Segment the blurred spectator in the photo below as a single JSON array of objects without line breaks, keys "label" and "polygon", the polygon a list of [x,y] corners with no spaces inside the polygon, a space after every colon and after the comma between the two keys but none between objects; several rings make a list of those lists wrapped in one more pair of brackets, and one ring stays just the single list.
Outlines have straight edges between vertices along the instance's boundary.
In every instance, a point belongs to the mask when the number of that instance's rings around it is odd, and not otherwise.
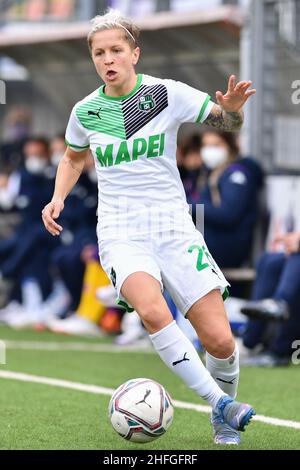
[{"label": "blurred spectator", "polygon": [[0,201],[2,208],[9,208],[13,205],[17,207],[21,215],[21,227],[30,226],[30,223],[40,219],[41,208],[43,207],[43,202],[45,197],[49,197],[53,183],[46,174],[46,169],[50,166],[49,153],[49,149],[47,140],[43,138],[31,138],[24,145],[23,150],[25,159],[24,164],[20,169],[9,174],[2,174],[1,194]]},{"label": "blurred spectator", "polygon": [[[292,351],[292,342],[300,337],[300,315],[299,311],[300,293],[300,232],[293,232],[280,237],[274,241],[283,243],[286,253],[265,253],[259,261],[257,268],[257,277],[253,289],[251,301],[245,304],[241,311],[251,317],[243,337],[243,344],[249,351],[255,349],[258,345],[262,345],[266,348],[264,352],[246,360],[246,365],[267,366],[285,365],[289,364]],[[273,323],[270,330],[271,320],[284,321],[275,328]]]},{"label": "blurred spectator", "polygon": [[25,165],[10,175],[6,190],[6,202],[16,207],[20,216],[20,222],[15,231],[9,238],[0,241],[0,273],[3,278],[11,279],[14,283],[14,289],[11,295],[11,300],[20,301],[26,299],[27,308],[36,307],[42,299],[49,294],[49,274],[45,268],[48,254],[55,241],[49,234],[45,234],[41,220],[41,211],[53,190],[53,180],[47,176],[46,169],[50,166],[48,143],[44,138],[30,138],[24,146]]},{"label": "blurred spectator", "polygon": [[31,127],[31,114],[26,108],[18,107],[20,108],[15,108],[8,112],[5,118],[2,139],[7,142],[11,142],[11,143],[23,141],[28,138],[30,133]]},{"label": "blurred spectator", "polygon": [[[91,163],[87,165],[86,172],[82,174],[77,185],[70,194],[66,203],[63,219],[64,231],[60,238],[51,237],[44,229],[41,217],[41,210],[52,195],[55,175],[55,168],[51,164],[48,143],[45,139],[34,138],[27,141],[24,147],[24,153],[25,159],[24,166],[20,171],[15,173],[18,188],[15,204],[21,215],[21,222],[13,236],[0,243],[0,270],[3,278],[13,279],[15,286],[10,299],[15,307],[15,301],[26,303],[25,299],[35,300],[28,305],[24,305],[23,316],[19,315],[21,308],[17,309],[18,315],[10,315],[9,321],[12,326],[19,327],[28,326],[35,323],[42,318],[45,312],[42,306],[43,300],[47,299],[48,311],[51,304],[61,314],[70,306],[72,301],[77,305],[80,297],[84,267],[83,263],[78,259],[83,248],[87,243],[95,243],[95,234],[97,195],[97,186],[90,178],[89,174]],[[62,269],[63,273],[67,279],[67,284],[71,289],[67,288],[61,279],[54,276],[51,267],[53,261],[57,261],[57,270]],[[52,158],[55,152],[62,151],[62,143],[55,139],[52,143]],[[32,293],[33,284],[35,294],[27,295],[27,280]],[[52,290],[52,281],[54,277],[54,282]]]},{"label": "blurred spectator", "polygon": [[0,174],[0,210],[5,211],[10,210],[13,206],[15,202],[19,189],[20,177],[15,173],[10,175],[4,172]]},{"label": "blurred spectator", "polygon": [[234,134],[213,130],[206,130],[202,136],[202,143],[201,154],[203,161],[209,172],[207,185],[201,193],[198,203],[204,204],[205,222],[205,237],[208,247],[219,266],[224,267],[238,267],[251,260],[253,233],[258,214],[258,195],[263,183],[263,171],[256,161],[251,158],[241,158]]},{"label": "blurred spectator", "polygon": [[[25,311],[23,315],[19,315],[20,308],[15,316],[10,315],[8,322],[12,327],[19,328],[46,324],[53,318],[65,315],[69,309],[76,310],[81,298],[81,294],[85,269],[85,260],[81,255],[86,251],[88,246],[94,247],[96,243],[96,229],[97,186],[93,180],[94,162],[90,154],[87,159],[85,168],[76,185],[71,192],[65,204],[65,209],[60,221],[64,228],[60,237],[51,237],[51,245],[45,241],[45,234],[39,212],[39,232],[35,231],[34,238],[31,242],[30,249],[31,254],[39,249],[38,255],[35,255],[35,262],[40,267],[34,266],[38,281],[41,277],[41,269],[48,274],[48,295],[40,299],[40,303],[29,311]],[[27,244],[25,256],[27,270],[32,264],[32,260],[27,258],[29,248]],[[46,172],[52,176],[52,192],[55,173],[53,166],[51,171]],[[52,149],[58,149],[58,139],[53,139],[57,141],[52,143]]]},{"label": "blurred spectator", "polygon": [[40,137],[42,138],[32,138],[27,141],[24,145],[23,150],[25,161],[24,159],[24,164],[27,171],[31,174],[43,174],[44,169],[50,164],[49,145],[47,139]]},{"label": "blurred spectator", "polygon": [[201,146],[201,138],[200,134],[196,133],[190,136],[183,141],[179,147],[177,153],[177,162],[180,175],[185,191],[188,203],[191,204],[198,202],[200,191],[204,188],[207,177],[207,172],[204,167],[200,152]]},{"label": "blurred spectator", "polygon": [[19,176],[16,171],[9,175],[8,170],[0,169],[0,241],[9,238],[13,233],[20,222],[20,218],[16,207],[15,206],[15,202],[18,194],[20,181]]},{"label": "blurred spectator", "polygon": [[18,108],[8,112],[5,118],[2,135],[0,151],[0,171],[9,173],[19,168],[23,162],[23,158],[22,149],[25,141],[29,138],[29,134],[31,125],[31,115],[26,109]]},{"label": "blurred spectator", "polygon": [[51,139],[50,144],[50,154],[51,162],[56,169],[58,165],[65,152],[66,148],[65,138],[63,134],[62,135],[58,135]]}]

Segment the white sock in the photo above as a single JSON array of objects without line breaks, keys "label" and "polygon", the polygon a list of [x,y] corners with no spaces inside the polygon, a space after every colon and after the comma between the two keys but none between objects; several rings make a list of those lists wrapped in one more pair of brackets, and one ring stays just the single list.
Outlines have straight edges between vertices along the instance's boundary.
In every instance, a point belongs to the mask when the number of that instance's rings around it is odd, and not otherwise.
[{"label": "white sock", "polygon": [[214,408],[221,397],[225,394],[211,376],[203,364],[197,352],[191,343],[178,327],[174,320],[172,323],[156,333],[149,335],[154,347],[167,366],[175,373],[192,389],[205,400]]},{"label": "white sock", "polygon": [[39,309],[43,301],[43,296],[39,284],[35,278],[27,278],[22,281],[21,287],[22,295],[22,302],[26,310],[29,311]]},{"label": "white sock", "polygon": [[238,383],[239,379],[239,352],[237,343],[235,349],[232,355],[227,358],[223,359],[215,358],[206,351],[206,367],[209,372],[216,382],[225,393],[229,395],[233,398],[235,398],[237,394]]}]

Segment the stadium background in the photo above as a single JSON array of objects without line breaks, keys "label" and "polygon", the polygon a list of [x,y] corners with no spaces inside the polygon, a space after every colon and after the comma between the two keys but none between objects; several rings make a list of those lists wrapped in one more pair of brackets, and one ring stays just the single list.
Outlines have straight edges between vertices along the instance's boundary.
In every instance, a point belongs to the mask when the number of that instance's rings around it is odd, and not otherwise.
[{"label": "stadium background", "polygon": [[[122,0],[101,1],[93,0],[39,0],[17,1],[2,0],[0,6],[0,78],[5,84],[5,97],[1,96],[0,114],[1,144],[8,140],[8,116],[17,109],[25,110],[30,116],[30,134],[42,134],[50,138],[64,131],[71,108],[78,99],[97,87],[98,80],[87,52],[86,37],[89,27],[89,19],[109,6],[117,7],[124,13],[136,18],[142,30],[141,40],[142,56],[137,70],[155,76],[177,79],[208,92],[213,97],[217,89],[225,90],[228,75],[234,73],[241,79],[252,79],[257,90],[256,98],[247,103],[241,141],[243,153],[255,156],[267,172],[266,203],[271,212],[269,239],[278,223],[285,224],[292,218],[294,228],[300,231],[300,135],[298,131],[300,122],[300,103],[298,90],[300,86],[300,0],[245,0],[241,1],[201,0]],[[84,394],[29,384],[21,400],[21,385],[12,381],[6,381],[2,407],[6,410],[1,448],[130,448],[129,444],[119,441],[106,423],[104,427],[107,440],[102,440],[93,418],[93,409],[97,409],[98,397],[92,397],[90,411],[86,412]],[[104,364],[116,363],[115,356],[104,348],[102,352],[74,352],[70,338],[54,339],[64,344],[66,351],[22,350],[18,341],[52,342],[51,333],[14,332],[2,326],[0,334],[7,342],[7,364],[3,369],[71,380],[114,388],[130,376],[141,375],[145,359],[153,377],[160,376],[176,399],[195,402],[195,397],[183,389],[181,384],[167,372],[154,356],[141,353],[132,364],[130,353],[123,355],[124,363],[112,370]],[[255,370],[243,372],[241,392],[267,416],[299,421],[299,405],[296,398],[300,388],[299,371],[295,365],[288,370],[267,371]],[[258,422],[252,436],[245,440],[244,448],[300,448],[300,428],[278,427]],[[160,447],[151,444],[150,448],[194,448],[199,444],[187,435],[180,444],[176,439],[176,432],[185,421],[187,412],[191,415],[192,436],[196,435],[199,421],[204,435],[200,448],[211,448],[207,417],[179,409],[178,420]],[[187,135],[194,130],[193,125],[184,125],[179,136]],[[51,421],[52,405],[58,409],[57,420]],[[99,341],[84,339],[84,345],[97,345]],[[101,397],[101,414],[105,415],[105,398]],[[28,421],[36,424],[36,430],[28,432]],[[72,425],[81,427],[80,433],[74,437]],[[253,278],[253,270],[243,273],[249,281]],[[232,276],[243,276],[241,270]],[[51,430],[55,432],[55,438],[49,436]],[[289,400],[282,403],[283,396]],[[6,223],[2,217],[2,228]],[[84,428],[88,436],[84,438]]]}]

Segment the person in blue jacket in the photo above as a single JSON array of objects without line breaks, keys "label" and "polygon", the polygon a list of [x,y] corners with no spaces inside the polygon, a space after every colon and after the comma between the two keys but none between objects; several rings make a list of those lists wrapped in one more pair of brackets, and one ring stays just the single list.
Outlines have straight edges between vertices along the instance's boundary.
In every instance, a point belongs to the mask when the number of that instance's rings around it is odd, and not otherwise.
[{"label": "person in blue jacket", "polygon": [[199,202],[204,205],[204,224],[205,236],[210,252],[221,267],[240,267],[250,259],[252,248],[253,234],[258,215],[258,196],[263,184],[263,171],[257,162],[251,158],[240,158],[236,138],[233,134],[212,129],[204,132],[202,139],[201,157],[208,171],[208,178],[207,183],[200,195]]},{"label": "person in blue jacket", "polygon": [[[270,367],[288,365],[293,359],[293,349],[297,348],[300,335],[300,313],[299,309],[300,297],[300,231],[294,231],[279,236],[273,241],[282,244],[283,252],[265,252],[259,260],[257,267],[257,274],[251,295],[251,300],[245,303],[240,312],[250,317],[242,338],[246,351],[253,352],[243,361],[246,366],[263,366]],[[258,346],[263,349],[259,354],[253,354]]]},{"label": "person in blue jacket", "polygon": [[[14,204],[19,213],[20,221],[13,234],[7,239],[0,241],[0,272],[2,277],[12,279],[16,281],[21,278],[25,278],[35,276],[39,278],[43,287],[44,295],[47,295],[47,286],[49,279],[45,266],[45,257],[47,252],[57,241],[52,238],[49,234],[45,235],[40,219],[40,214],[44,204],[48,199],[53,187],[53,179],[47,172],[49,165],[49,154],[48,143],[46,139],[41,137],[32,137],[24,144],[24,163],[15,174],[18,188]],[[37,244],[36,239],[43,236],[43,244]]]},{"label": "person in blue jacket", "polygon": [[[24,315],[15,315],[10,317],[10,325],[19,328],[37,323],[36,318],[42,318],[41,306],[50,296],[54,289],[53,262],[57,262],[57,267],[61,272],[63,279],[67,279],[67,285],[75,304],[79,301],[84,270],[84,265],[80,260],[80,254],[84,246],[96,242],[95,230],[96,222],[97,192],[97,185],[91,178],[88,172],[83,172],[76,187],[70,194],[65,206],[63,221],[66,229],[63,237],[57,239],[45,231],[41,218],[41,210],[53,192],[55,169],[50,163],[48,143],[45,139],[31,137],[25,145],[24,150],[25,162],[18,172],[19,188],[15,201],[15,205],[19,212],[20,222],[13,235],[7,239],[0,241],[0,277],[13,281],[13,289],[9,297],[8,302],[26,304],[23,298],[28,298],[26,285],[30,285],[30,308],[25,308]],[[56,283],[56,292],[60,293],[62,298],[65,291],[60,284]],[[33,302],[32,286],[33,282],[36,301]]]}]

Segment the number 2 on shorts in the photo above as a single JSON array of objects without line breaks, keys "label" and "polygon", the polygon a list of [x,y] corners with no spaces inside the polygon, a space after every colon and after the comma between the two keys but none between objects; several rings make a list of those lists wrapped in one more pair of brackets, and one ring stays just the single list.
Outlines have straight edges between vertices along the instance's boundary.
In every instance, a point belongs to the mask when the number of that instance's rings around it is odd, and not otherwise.
[{"label": "number 2 on shorts", "polygon": [[196,267],[198,271],[201,271],[206,268],[209,267],[209,263],[205,262],[203,262],[203,255],[206,254],[205,249],[205,247],[201,247],[197,245],[193,245],[189,247],[188,252],[191,253],[195,250],[198,250],[198,254]]}]

